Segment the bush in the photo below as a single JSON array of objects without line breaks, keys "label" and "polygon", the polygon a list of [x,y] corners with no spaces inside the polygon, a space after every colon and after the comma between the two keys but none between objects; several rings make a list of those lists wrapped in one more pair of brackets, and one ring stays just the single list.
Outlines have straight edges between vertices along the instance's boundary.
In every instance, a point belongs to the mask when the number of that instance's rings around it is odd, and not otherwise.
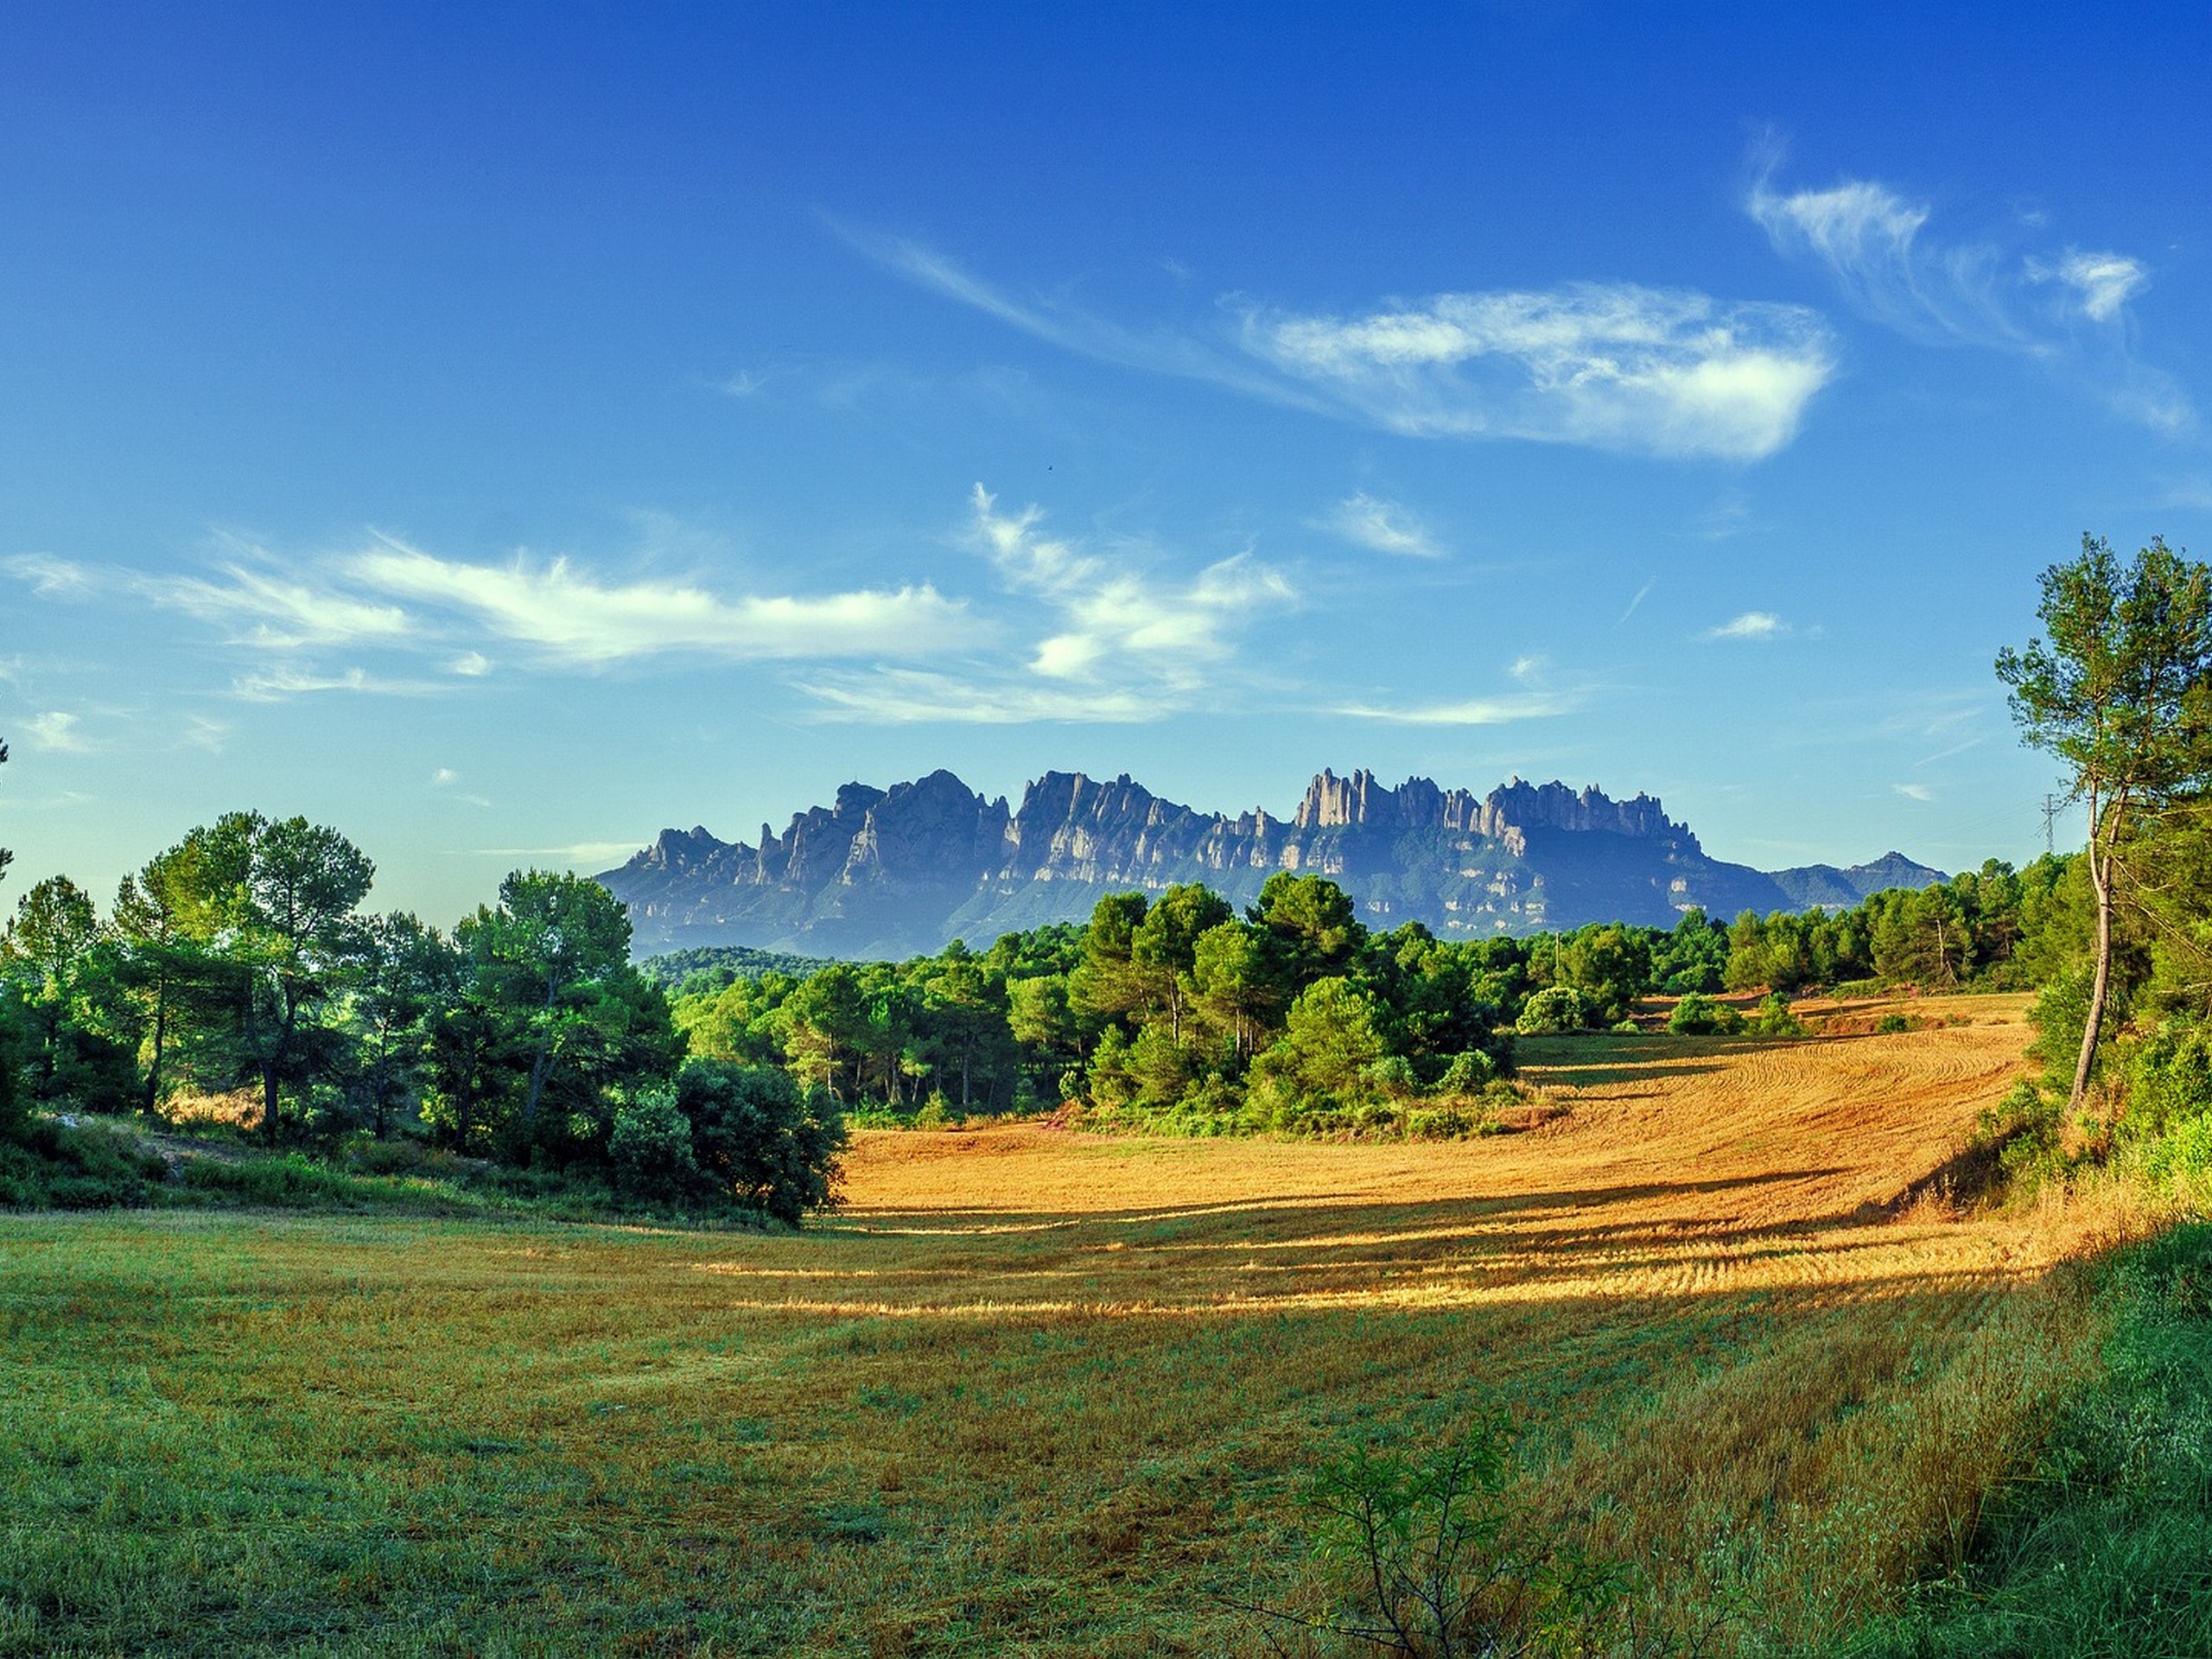
[{"label": "bush", "polygon": [[1516,1033],[1529,1035],[1554,1034],[1580,1031],[1589,1024],[1590,1007],[1581,994],[1570,987],[1554,986],[1536,992],[1529,998],[1515,1023]]},{"label": "bush", "polygon": [[1732,1034],[1743,1029],[1743,1017],[1732,1007],[1701,993],[1688,993],[1681,998],[1668,1021],[1668,1030],[1677,1034],[1690,1035]]},{"label": "bush", "polygon": [[1434,1092],[1440,1096],[1478,1094],[1502,1075],[1503,1067],[1491,1053],[1478,1050],[1468,1050],[1453,1056],[1436,1084]]},{"label": "bush", "polygon": [[803,1087],[784,1070],[695,1058],[686,1061],[677,1076],[674,1102],[690,1126],[692,1157],[702,1177],[716,1192],[773,1218],[797,1225],[805,1211],[833,1206],[839,1155],[846,1143],[843,1122],[826,1090]]},{"label": "bush", "polygon": [[1651,1659],[1696,1649],[1690,1635],[1657,1624],[1647,1611],[1645,1587],[1626,1564],[1587,1557],[1563,1540],[1514,1489],[1510,1423],[1502,1412],[1485,1411],[1457,1441],[1426,1447],[1351,1446],[1325,1464],[1306,1489],[1317,1561],[1342,1587],[1343,1616],[1325,1623],[1280,1613],[1270,1618],[1376,1649],[1408,1655],[1483,1655],[1502,1659],[1534,1659],[1540,1655],[1629,1653]]},{"label": "bush", "polygon": [[1874,1028],[1876,1034],[1899,1034],[1911,1032],[1916,1028],[1914,1020],[1902,1013],[1891,1012],[1878,1018]]},{"label": "bush", "polygon": [[95,1126],[73,1127],[47,1119],[19,1120],[11,1137],[0,1141],[0,1207],[14,1209],[136,1207],[149,1203],[167,1172],[164,1161],[129,1136]]},{"label": "bush", "polygon": [[1761,1035],[1801,1037],[1806,1034],[1806,1027],[1791,1009],[1788,998],[1781,992],[1773,992],[1763,1000],[1748,1024],[1751,1030]]},{"label": "bush", "polygon": [[607,1147],[617,1187],[626,1197],[682,1201],[697,1192],[703,1182],[694,1153],[692,1125],[679,1106],[675,1089],[664,1086],[645,1089],[616,1109]]}]

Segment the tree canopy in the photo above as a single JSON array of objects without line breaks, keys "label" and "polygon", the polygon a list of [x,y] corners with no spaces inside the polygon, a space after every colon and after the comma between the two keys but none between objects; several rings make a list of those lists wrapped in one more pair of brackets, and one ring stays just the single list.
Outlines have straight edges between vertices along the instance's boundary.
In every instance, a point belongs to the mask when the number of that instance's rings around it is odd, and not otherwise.
[{"label": "tree canopy", "polygon": [[2046,633],[2019,651],[2003,649],[1994,665],[2026,742],[2052,754],[2068,767],[2069,797],[2083,801],[2088,812],[2088,872],[2096,900],[2096,940],[2089,1001],[2069,1099],[2077,1109],[2088,1090],[2110,1001],[2114,893],[2137,814],[2162,812],[2183,795],[2202,790],[2212,770],[2212,572],[2155,539],[2124,566],[2105,539],[2085,535],[2079,557],[2044,571],[2037,613]]}]

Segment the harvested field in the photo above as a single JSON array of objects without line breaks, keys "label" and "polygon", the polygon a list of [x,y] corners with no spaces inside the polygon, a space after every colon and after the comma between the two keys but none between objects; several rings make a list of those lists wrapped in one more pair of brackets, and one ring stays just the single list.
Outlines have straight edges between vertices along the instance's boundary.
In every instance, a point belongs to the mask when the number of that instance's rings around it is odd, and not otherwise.
[{"label": "harvested field", "polygon": [[1540,1130],[1461,1143],[1387,1145],[1105,1139],[1038,1125],[861,1137],[838,1217],[796,1238],[601,1228],[171,1215],[0,1222],[0,1651],[1218,1654],[1255,1645],[1244,1601],[1321,1611],[1331,1595],[1306,1553],[1302,1478],[1337,1443],[1447,1436],[1484,1400],[1516,1413],[1530,1502],[1567,1535],[1638,1563],[1677,1609],[1735,1606],[1732,1637],[1817,1644],[1962,1547],[1985,1491],[2085,1362],[2093,1316],[2056,1268],[2125,1223],[2065,1208],[1964,1218],[1927,1185],[2020,1067],[2020,1000],[1952,998],[1936,1029],[1790,1041],[1602,1036],[1527,1045],[1529,1073],[1568,1108]]}]

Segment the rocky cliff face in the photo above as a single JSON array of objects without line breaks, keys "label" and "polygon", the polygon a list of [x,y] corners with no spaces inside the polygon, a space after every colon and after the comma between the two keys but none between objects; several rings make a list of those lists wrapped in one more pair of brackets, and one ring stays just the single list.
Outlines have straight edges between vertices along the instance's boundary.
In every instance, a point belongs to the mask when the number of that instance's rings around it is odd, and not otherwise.
[{"label": "rocky cliff face", "polygon": [[839,791],[836,804],[796,815],[779,837],[764,823],[757,845],[721,842],[702,828],[669,831],[601,880],[629,906],[641,952],[727,943],[826,955],[898,956],[937,950],[955,936],[979,945],[1008,930],[1086,918],[1102,893],[1198,880],[1244,904],[1275,870],[1325,873],[1352,892],[1371,926],[1418,919],[1443,937],[1478,937],[1618,919],[1666,926],[1693,904],[1718,914],[1848,902],[1878,886],[1924,884],[1941,876],[1897,855],[1846,871],[1819,866],[1774,876],[1707,858],[1694,836],[1647,795],[1617,802],[1598,790],[1513,781],[1481,797],[1416,778],[1390,788],[1363,769],[1344,778],[1325,770],[1287,820],[1258,810],[1231,818],[1162,800],[1123,775],[1109,781],[1053,772],[1028,785],[1018,810],[975,793],[947,771],[881,791],[855,783]]}]

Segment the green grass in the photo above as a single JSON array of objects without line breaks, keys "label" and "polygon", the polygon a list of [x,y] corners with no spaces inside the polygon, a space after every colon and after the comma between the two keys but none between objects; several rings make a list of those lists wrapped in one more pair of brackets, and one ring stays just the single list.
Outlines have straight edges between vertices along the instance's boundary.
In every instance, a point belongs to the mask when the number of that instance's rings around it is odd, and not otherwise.
[{"label": "green grass", "polygon": [[2069,1404],[2031,1475],[1999,1495],[1972,1559],[1960,1573],[1930,1588],[1910,1616],[1877,1626],[1857,1649],[1869,1659],[2027,1659],[2057,1654],[2081,1659],[2197,1659],[2212,1652],[2212,1224],[2184,1225],[2112,1264],[2104,1289],[2114,1318],[2096,1380]]}]

